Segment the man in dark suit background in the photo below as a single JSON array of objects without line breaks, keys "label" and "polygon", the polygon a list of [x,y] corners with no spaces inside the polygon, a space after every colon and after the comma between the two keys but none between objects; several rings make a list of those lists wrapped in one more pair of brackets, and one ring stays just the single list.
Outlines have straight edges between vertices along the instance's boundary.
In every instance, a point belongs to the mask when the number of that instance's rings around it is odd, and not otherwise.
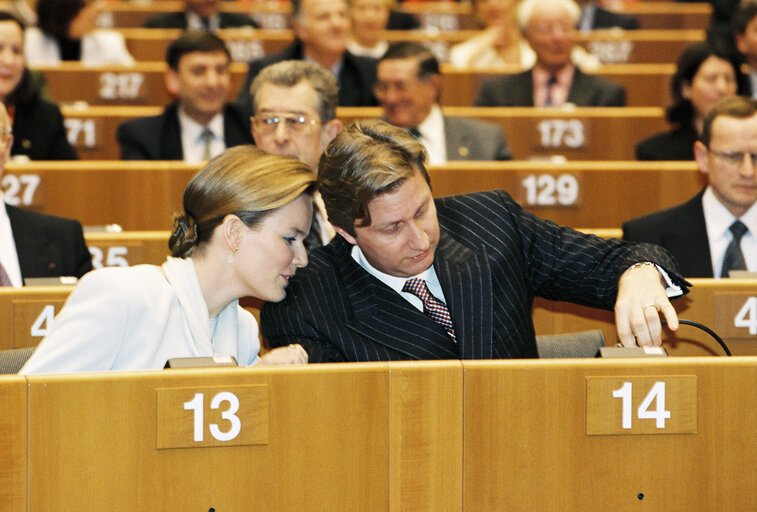
[{"label": "man in dark suit background", "polygon": [[221,12],[219,8],[220,0],[185,0],[185,10],[181,12],[173,12],[158,14],[147,19],[144,24],[144,28],[177,29],[187,30],[191,29],[216,31],[220,29],[250,27],[257,28],[258,24],[250,17],[239,13]]},{"label": "man in dark suit background", "polygon": [[706,173],[709,183],[707,187],[686,203],[623,223],[624,240],[657,243],[670,251],[680,264],[683,275],[687,277],[727,277],[730,270],[744,270],[757,271],[757,170],[757,100],[736,96],[721,99],[712,109],[705,119],[702,135],[694,146],[695,158],[701,172]]},{"label": "man in dark suit background", "polygon": [[182,160],[188,163],[201,163],[221,153],[228,147],[252,143],[249,117],[235,104],[226,102],[231,87],[230,70],[230,54],[223,41],[217,36],[207,31],[187,31],[169,45],[167,53],[166,87],[178,99],[166,107],[163,113],[157,116],[136,119],[124,122],[117,128],[117,137],[121,150],[121,160]]},{"label": "man in dark suit background", "polygon": [[[0,189],[0,286],[22,287],[25,279],[39,277],[81,276],[93,268],[91,258],[83,237],[81,224],[76,221],[24,210],[5,203],[2,191]],[[4,105],[0,102],[0,178],[2,178],[13,140],[10,121]]]},{"label": "man in dark suit background", "polygon": [[480,359],[537,357],[531,310],[535,295],[609,309],[615,305],[617,329],[623,345],[644,344],[661,343],[660,310],[674,330],[679,323],[662,284],[658,264],[681,289],[687,284],[675,274],[675,261],[658,246],[632,244],[589,236],[538,218],[520,208],[506,192],[500,190],[433,199],[424,163],[425,155],[422,145],[405,131],[378,119],[353,123],[338,134],[325,150],[319,165],[319,186],[330,220],[339,235],[327,246],[313,251],[309,265],[291,279],[284,302],[264,304],[261,313],[262,334],[274,346],[301,342],[312,362],[411,359]]},{"label": "man in dark suit background", "polygon": [[438,61],[430,51],[421,44],[412,42],[393,43],[378,63],[375,93],[384,111],[385,119],[396,126],[406,129],[424,145],[429,154],[429,164],[434,165],[444,164],[449,160],[508,160],[512,158],[501,126],[477,120],[444,116],[437,102],[440,93],[441,75]]},{"label": "man in dark suit background", "polygon": [[279,52],[251,62],[245,82],[236,100],[246,111],[251,112],[251,100],[249,94],[249,88],[256,75],[265,67],[273,63],[285,60],[306,60],[314,62],[331,71],[337,77],[339,88],[339,106],[373,106],[377,105],[372,89],[376,79],[376,61],[370,58],[352,55],[346,48],[350,28],[346,0],[292,0],[293,28],[296,38],[293,44]]},{"label": "man in dark suit background", "polygon": [[475,101],[476,106],[559,106],[569,103],[579,106],[624,106],[626,101],[623,87],[601,76],[586,74],[570,60],[577,34],[576,26],[580,13],[578,5],[572,0],[524,0],[518,7],[517,16],[519,28],[536,54],[536,64],[530,69],[521,73],[490,78],[483,82]]},{"label": "man in dark suit background", "polygon": [[581,4],[581,15],[577,26],[580,31],[588,31],[600,29],[619,28],[626,30],[632,30],[639,29],[639,22],[637,18],[631,15],[616,12],[603,8],[599,2],[591,0],[581,0],[577,3]]}]

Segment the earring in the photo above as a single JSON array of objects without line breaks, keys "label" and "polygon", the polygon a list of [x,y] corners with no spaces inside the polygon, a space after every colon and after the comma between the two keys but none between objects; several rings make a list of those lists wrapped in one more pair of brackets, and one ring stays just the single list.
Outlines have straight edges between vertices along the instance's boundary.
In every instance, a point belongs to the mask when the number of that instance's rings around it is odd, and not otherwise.
[{"label": "earring", "polygon": [[235,245],[233,251],[229,254],[227,258],[227,262],[230,264],[234,264],[235,256],[235,255],[238,251],[238,245]]}]

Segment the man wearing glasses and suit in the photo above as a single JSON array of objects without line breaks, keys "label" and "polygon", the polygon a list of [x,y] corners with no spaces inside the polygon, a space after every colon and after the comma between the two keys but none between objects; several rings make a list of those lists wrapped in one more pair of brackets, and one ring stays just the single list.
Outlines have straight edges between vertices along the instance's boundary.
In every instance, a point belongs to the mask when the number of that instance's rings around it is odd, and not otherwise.
[{"label": "man wearing glasses and suit", "polygon": [[623,223],[624,239],[655,243],[668,249],[678,261],[684,277],[728,277],[731,270],[757,271],[757,156],[757,100],[738,96],[732,96],[719,100],[706,116],[701,136],[694,146],[695,158],[700,171],[707,175],[709,185],[687,203]]},{"label": "man wearing glasses and suit", "polygon": [[[267,66],[257,75],[250,87],[253,113],[252,122],[252,134],[257,146],[270,153],[296,158],[316,170],[323,150],[342,128],[342,122],[335,118],[338,101],[338,88],[337,81],[333,74],[314,63],[296,60],[287,60]],[[328,221],[321,197],[317,192],[314,197],[314,218],[310,233],[305,241],[308,252],[315,247],[327,244],[336,234]]]}]

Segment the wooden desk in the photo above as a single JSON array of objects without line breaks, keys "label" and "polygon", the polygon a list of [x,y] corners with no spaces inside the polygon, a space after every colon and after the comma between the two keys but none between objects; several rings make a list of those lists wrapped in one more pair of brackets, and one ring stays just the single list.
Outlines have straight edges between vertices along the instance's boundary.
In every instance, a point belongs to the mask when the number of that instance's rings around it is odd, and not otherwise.
[{"label": "wooden desk", "polygon": [[[626,96],[627,106],[636,107],[652,106],[665,107],[670,103],[670,81],[675,71],[675,64],[608,64],[593,72],[612,80],[626,87]],[[482,83],[485,79],[502,73],[501,71],[481,72],[473,72],[456,69],[448,65],[442,65],[442,80],[440,104],[444,106],[472,106]],[[520,71],[519,67],[514,67],[507,72],[516,73]]]},{"label": "wooden desk", "polygon": [[55,316],[63,306],[68,296],[73,289],[72,285],[56,286],[12,288],[4,287],[0,288],[0,325],[3,329],[0,333],[0,350],[37,346],[51,326]]},{"label": "wooden desk", "polygon": [[[453,117],[466,117],[485,120],[499,124],[503,129],[514,159],[547,159],[557,155],[573,160],[635,160],[635,145],[646,137],[668,129],[663,110],[657,107],[631,107],[613,108],[587,107],[568,110],[562,109],[523,107],[443,107],[444,114]],[[379,107],[339,107],[336,114],[346,124],[357,119],[382,117],[384,111]]]},{"label": "wooden desk", "polygon": [[27,433],[28,429],[26,379],[15,375],[0,375],[0,434],[0,509],[9,512],[27,512],[27,492],[28,486],[27,463]]},{"label": "wooden desk", "polygon": [[[107,496],[110,510],[121,511],[155,508],[165,510],[250,510],[363,510],[460,510],[462,502],[462,373],[459,362],[440,362],[421,365],[383,364],[316,365],[304,368],[254,369],[215,369],[29,377],[29,510],[65,510],[73,508],[97,508]],[[214,423],[221,432],[228,432],[231,422],[220,418],[219,412],[229,410],[230,401],[211,408],[207,403],[220,393],[222,398],[239,400],[240,409],[229,412],[240,418],[239,442],[253,429],[257,436],[249,445],[214,441],[208,425]],[[199,392],[204,402],[203,443],[191,441],[197,408],[187,410],[186,402],[197,399]],[[158,448],[158,438],[164,425],[180,448]]]},{"label": "wooden desk", "polygon": [[[642,29],[706,29],[709,25],[712,7],[707,3],[648,2],[644,1],[624,6],[622,12],[634,15],[638,18]],[[466,2],[407,2],[399,5],[398,9],[416,15],[422,28],[435,28],[442,31],[466,30],[479,28],[473,17],[471,5]],[[141,27],[147,18],[157,13],[182,11],[184,7],[181,2],[168,0],[155,0],[148,3],[138,2],[116,2],[108,4],[108,11],[101,16],[99,22],[101,26],[122,28]],[[266,29],[283,29],[291,26],[290,14],[291,8],[288,2],[255,1],[250,3],[244,2],[234,2],[221,4],[221,10],[228,12],[237,12],[248,14]]]},{"label": "wooden desk", "polygon": [[[99,508],[106,496],[110,511],[129,511],[146,508],[169,510],[353,510],[368,508],[373,511],[552,510],[599,510],[664,512],[682,507],[691,512],[756,509],[754,468],[757,464],[757,410],[747,405],[757,402],[757,357],[695,359],[407,362],[319,365],[299,368],[182,370],[17,377],[21,384],[10,389],[0,380],[4,395],[11,392],[27,430],[9,438],[28,458],[28,481],[16,482],[16,488],[28,484],[29,511]],[[598,416],[605,426],[618,428],[625,400],[630,402],[631,428],[608,436],[588,429]],[[231,431],[238,418],[239,432],[228,441],[215,441],[212,436]],[[611,397],[615,385],[631,388],[624,399]],[[636,408],[655,385],[650,405]],[[191,440],[197,424],[204,440]],[[7,488],[6,473],[0,473],[0,488]],[[168,440],[182,448],[158,448]],[[651,418],[637,417],[637,409],[653,414]],[[21,414],[28,398],[28,416]],[[215,396],[220,403],[207,406]]]},{"label": "wooden desk", "polygon": [[188,165],[181,162],[159,162],[80,161],[76,162],[34,162],[23,164],[8,164],[3,181],[6,200],[12,204],[43,212],[77,219],[84,225],[100,226],[114,223],[129,231],[168,230],[172,228],[173,213],[181,207],[181,199],[185,186],[201,167],[194,165]]},{"label": "wooden desk", "polygon": [[[753,312],[757,306],[757,280],[721,279],[688,279],[693,285],[689,294],[672,302],[680,318],[695,321],[709,327],[721,336],[734,355],[757,355],[757,319]],[[608,345],[613,345],[617,339],[613,313],[588,308],[567,303],[537,299],[534,310],[534,321],[537,334],[563,333],[598,328],[603,330]],[[670,355],[721,355],[725,352],[709,335],[692,326],[682,325],[675,334],[665,328],[663,342]]]},{"label": "wooden desk", "polygon": [[[164,62],[140,62],[130,66],[117,65],[86,66],[76,62],[65,62],[52,66],[38,66],[34,68],[43,72],[51,97],[57,102],[62,104],[84,102],[90,105],[129,105],[164,106],[172,100],[165,86],[165,71],[168,65]],[[246,75],[247,67],[246,63],[231,63],[231,87],[230,100],[234,98]]]},{"label": "wooden desk", "polygon": [[[577,43],[607,64],[635,63],[674,63],[685,47],[694,42],[705,40],[704,30],[657,30],[628,31],[600,30],[578,34]],[[265,55],[279,51],[292,42],[294,37],[292,30],[219,30],[217,34],[227,42],[233,61],[248,62]],[[123,28],[118,29],[125,37],[129,51],[136,60],[141,62],[164,61],[167,45],[180,34],[180,30],[166,29]],[[422,30],[385,31],[384,36],[389,42],[410,41],[427,44],[441,62],[447,62],[450,48],[481,32],[474,30],[460,30],[433,32]]]},{"label": "wooden desk", "polygon": [[108,266],[128,266],[142,264],[150,264],[159,265],[163,263],[170,254],[168,243],[171,233],[168,229],[164,231],[130,231],[117,233],[99,232],[85,232],[85,240],[92,256],[94,269]]},{"label": "wooden desk", "polygon": [[[617,162],[577,162],[557,163],[517,161],[513,162],[457,162],[429,169],[435,197],[498,188],[508,190],[525,208],[540,216],[565,225],[586,228],[618,227],[625,220],[683,202],[699,191],[705,182],[693,163]],[[200,167],[179,162],[36,162],[29,164],[9,164],[3,181],[6,199],[15,204],[46,213],[79,219],[85,225],[97,226],[115,223],[130,231],[172,229],[172,213],[179,209],[184,188]]]},{"label": "wooden desk", "polygon": [[[632,360],[584,360],[545,362],[464,361],[464,510],[615,511],[669,511],[754,510],[757,506],[755,471],[757,464],[757,409],[744,405],[757,403],[757,358],[724,358]],[[621,423],[621,399],[612,397],[612,387],[588,400],[589,392],[603,383],[625,385],[630,393],[632,428],[616,435],[587,435],[589,418],[601,414],[612,427]],[[655,429],[656,420],[636,418],[638,407],[655,382],[663,382],[666,401],[650,405],[670,412],[670,419],[663,422],[664,428]],[[674,433],[676,424],[691,424],[693,419],[694,432]],[[652,433],[635,436],[646,426]]]}]

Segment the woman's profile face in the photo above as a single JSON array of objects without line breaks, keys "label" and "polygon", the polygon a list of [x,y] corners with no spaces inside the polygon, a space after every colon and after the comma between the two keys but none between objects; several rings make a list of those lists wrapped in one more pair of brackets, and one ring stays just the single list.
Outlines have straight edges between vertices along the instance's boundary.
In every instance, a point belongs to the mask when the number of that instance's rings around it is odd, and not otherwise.
[{"label": "woman's profile face", "polygon": [[25,64],[23,52],[23,32],[19,25],[13,21],[0,21],[0,100],[5,102],[7,97],[16,87],[20,81],[22,76]]},{"label": "woman's profile face", "polygon": [[690,85],[684,84],[682,91],[683,97],[691,101],[695,111],[695,115],[699,118],[703,118],[715,103],[724,97],[736,94],[737,86],[734,68],[728,61],[715,56],[709,56],[700,66],[693,78]]},{"label": "woman's profile face", "polygon": [[254,229],[245,228],[235,256],[235,265],[238,276],[249,295],[266,301],[277,302],[284,299],[289,279],[294,275],[297,269],[305,266],[308,260],[303,241],[310,228],[313,204],[312,198],[306,194],[302,194],[295,200],[270,214]]}]

